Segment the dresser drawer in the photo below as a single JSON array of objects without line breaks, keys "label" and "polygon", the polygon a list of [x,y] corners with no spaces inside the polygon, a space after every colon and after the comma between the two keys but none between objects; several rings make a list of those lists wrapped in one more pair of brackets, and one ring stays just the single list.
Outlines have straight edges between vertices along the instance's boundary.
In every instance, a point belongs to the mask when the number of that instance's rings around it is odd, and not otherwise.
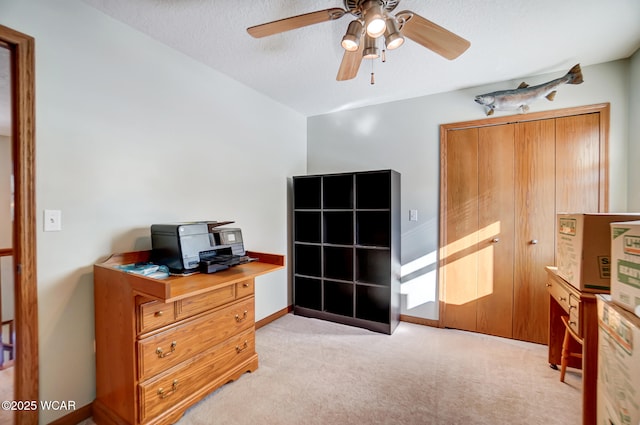
[{"label": "dresser drawer", "polygon": [[571,291],[567,288],[556,282],[549,280],[547,284],[548,284],[548,291],[553,298],[554,298],[567,314],[569,313],[569,298]]},{"label": "dresser drawer", "polygon": [[581,304],[580,299],[571,293],[569,295],[569,324],[572,329],[579,335],[583,336],[583,330],[581,326],[581,322],[580,318],[581,312]]},{"label": "dresser drawer", "polygon": [[241,282],[236,283],[236,297],[237,299],[245,297],[254,294],[254,281],[255,280],[252,279]]},{"label": "dresser drawer", "polygon": [[162,376],[140,383],[138,387],[138,393],[140,401],[140,421],[144,422],[158,415],[188,397],[206,388],[220,375],[255,355],[255,334],[253,329],[249,329],[214,348],[175,368]]},{"label": "dresser drawer", "polygon": [[242,331],[254,327],[254,298],[250,297],[222,309],[191,320],[180,322],[173,328],[143,339],[137,342],[138,364],[138,378],[143,380],[187,360]]},{"label": "dresser drawer", "polygon": [[175,321],[175,307],[174,303],[163,303],[159,301],[150,300],[140,297],[137,312],[137,327],[138,333],[144,333],[161,327],[169,324]]},{"label": "dresser drawer", "polygon": [[186,298],[176,302],[176,318],[181,319],[186,318],[208,310],[212,309],[230,302],[236,298],[235,293],[235,285],[228,285],[221,288],[205,293]]}]

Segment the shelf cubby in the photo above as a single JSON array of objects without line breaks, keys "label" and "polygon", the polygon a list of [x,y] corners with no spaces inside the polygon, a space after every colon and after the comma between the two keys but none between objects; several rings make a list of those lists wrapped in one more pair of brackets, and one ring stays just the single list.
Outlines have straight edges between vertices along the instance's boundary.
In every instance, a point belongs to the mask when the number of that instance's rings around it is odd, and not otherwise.
[{"label": "shelf cubby", "polygon": [[321,209],[321,189],[322,179],[319,177],[302,177],[297,179],[294,188],[294,209]]},{"label": "shelf cubby", "polygon": [[329,244],[353,245],[354,241],[353,222],[353,211],[323,211],[324,229],[324,233],[323,242]]},{"label": "shelf cubby", "polygon": [[339,282],[329,281],[324,281],[324,311],[345,316],[353,316],[354,308],[354,304],[353,300],[354,296],[354,285]]},{"label": "shelf cubby", "polygon": [[306,308],[318,310],[322,308],[321,302],[322,298],[322,280],[297,276],[294,278],[294,291],[296,295],[296,304]]},{"label": "shelf cubby", "polygon": [[321,225],[321,213],[318,211],[296,211],[294,217],[295,228],[294,229],[294,236],[296,241],[300,242],[317,243],[321,243]]},{"label": "shelf cubby", "polygon": [[356,174],[356,209],[390,209],[390,203],[391,177],[388,172],[376,172]]},{"label": "shelf cubby", "polygon": [[344,247],[324,246],[324,272],[323,276],[326,278],[347,281],[353,281],[353,248],[349,247]]},{"label": "shelf cubby", "polygon": [[353,209],[353,174],[338,174],[340,175],[323,176],[323,209]]},{"label": "shelf cubby", "polygon": [[385,285],[389,285],[391,280],[391,252],[387,249],[356,248],[356,273],[355,280],[358,282]]},{"label": "shelf cubby", "polygon": [[295,259],[294,267],[297,274],[309,276],[320,277],[322,276],[322,270],[321,245],[312,245],[296,244],[294,253]]},{"label": "shelf cubby", "polygon": [[389,321],[390,307],[390,289],[387,287],[382,287],[363,285],[356,285],[356,318],[378,322],[386,323]]},{"label": "shelf cubby", "polygon": [[389,224],[390,216],[390,211],[356,211],[356,244],[381,247],[389,247],[391,242],[391,236]]}]

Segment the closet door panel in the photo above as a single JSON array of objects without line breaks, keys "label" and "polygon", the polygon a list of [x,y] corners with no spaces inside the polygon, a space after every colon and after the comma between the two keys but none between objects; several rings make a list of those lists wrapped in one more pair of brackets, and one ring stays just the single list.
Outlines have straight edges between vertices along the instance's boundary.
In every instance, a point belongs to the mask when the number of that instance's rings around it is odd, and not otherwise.
[{"label": "closet door panel", "polygon": [[447,188],[445,201],[447,214],[444,225],[445,243],[442,249],[441,261],[444,269],[444,296],[446,304],[446,314],[443,326],[476,331],[477,280],[478,263],[477,258],[478,232],[478,129],[450,131],[448,135],[446,153],[445,184]]},{"label": "closet door panel", "polygon": [[556,119],[556,177],[556,211],[561,212],[598,212],[600,203],[600,166],[601,162],[600,153],[600,113],[594,113],[567,117]]},{"label": "closet door panel", "polygon": [[515,209],[516,219],[515,236],[513,337],[516,339],[546,344],[548,338],[548,294],[545,284],[546,280],[545,265],[554,264],[555,240],[555,123],[553,119],[516,124]]},{"label": "closet door panel", "polygon": [[512,337],[513,289],[514,232],[514,124],[479,128],[478,152],[479,190],[478,263],[477,328],[479,332],[505,337]]}]

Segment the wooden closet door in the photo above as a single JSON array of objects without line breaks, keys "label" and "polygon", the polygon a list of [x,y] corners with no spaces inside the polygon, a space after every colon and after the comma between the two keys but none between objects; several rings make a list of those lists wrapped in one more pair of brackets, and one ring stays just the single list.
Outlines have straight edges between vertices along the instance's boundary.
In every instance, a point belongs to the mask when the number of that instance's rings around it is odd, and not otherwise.
[{"label": "wooden closet door", "polygon": [[443,158],[445,184],[447,188],[446,197],[442,200],[446,204],[447,214],[443,227],[445,242],[441,250],[441,271],[444,277],[444,298],[446,302],[446,314],[443,326],[472,331],[476,331],[476,312],[478,281],[478,262],[477,258],[478,238],[478,128],[463,130],[449,131],[446,149],[446,158]]},{"label": "wooden closet door", "polygon": [[510,124],[479,128],[478,151],[479,220],[478,227],[478,261],[477,331],[503,337],[512,337],[514,240],[514,136],[515,126]]},{"label": "wooden closet door", "polygon": [[600,113],[595,113],[559,118],[555,119],[556,127],[556,212],[597,212],[602,211],[599,207],[607,202],[601,199],[602,176],[600,175],[601,165],[605,160],[600,158]]},{"label": "wooden closet door", "polygon": [[546,343],[548,339],[548,314],[549,296],[545,285],[546,277],[544,266],[554,264],[555,248],[555,161],[555,120],[549,119],[516,124],[515,212],[516,216],[515,241],[513,309],[513,338],[531,342]]},{"label": "wooden closet door", "polygon": [[[549,304],[544,267],[555,263],[556,212],[608,212],[608,151],[609,105],[604,104],[562,110],[441,125],[442,168],[441,181],[441,225],[440,244],[441,326],[476,331],[540,343],[547,343]],[[511,177],[507,164],[513,163]],[[511,240],[507,228],[513,228]]]},{"label": "wooden closet door", "polygon": [[445,326],[507,337],[512,335],[514,212],[514,125],[505,125],[475,129],[452,131],[448,136],[446,179],[448,189],[446,201],[448,211],[445,228],[447,242],[443,250],[446,306]]}]

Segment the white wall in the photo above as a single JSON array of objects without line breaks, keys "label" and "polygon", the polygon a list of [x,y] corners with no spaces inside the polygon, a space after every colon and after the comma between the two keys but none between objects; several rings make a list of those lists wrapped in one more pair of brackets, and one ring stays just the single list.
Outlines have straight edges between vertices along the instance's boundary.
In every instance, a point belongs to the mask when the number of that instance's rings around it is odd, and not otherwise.
[{"label": "white wall", "polygon": [[628,165],[628,207],[630,211],[640,211],[640,168],[638,164],[640,160],[640,66],[640,49],[632,57],[630,61],[630,91],[629,122],[629,144]]},{"label": "white wall", "polygon": [[[12,186],[11,181],[12,171],[11,140],[10,136],[4,135],[0,135],[0,248],[12,248]],[[0,257],[0,282],[1,304],[0,308],[2,321],[9,320],[14,318],[14,290],[13,267],[13,257]]]},{"label": "white wall", "polygon": [[[306,118],[227,77],[119,23],[76,0],[3,0],[0,9],[0,24],[36,37],[36,143],[38,230],[37,236],[40,357],[40,399],[45,400],[73,400],[82,407],[95,399],[93,296],[92,265],[115,252],[150,249],[149,225],[156,223],[196,220],[232,220],[242,229],[247,249],[287,254],[287,177],[306,172]],[[286,270],[259,277],[256,290],[256,315],[259,320],[291,304]],[[61,209],[63,231],[42,233],[42,210]],[[45,424],[68,412],[43,411],[39,421]]]},{"label": "white wall", "polygon": [[[402,252],[403,274],[414,271],[411,277],[418,276],[402,284],[403,299],[402,314],[434,320],[438,319],[438,294],[436,276],[436,252],[438,244],[439,184],[439,125],[449,123],[485,118],[483,107],[473,102],[475,95],[498,90],[517,87],[521,80],[463,90],[311,117],[308,121],[308,174],[390,168],[401,172]],[[610,210],[625,211],[627,207],[627,167],[629,60],[623,60],[594,66],[583,67],[584,83],[580,85],[561,86],[554,102],[544,100],[532,105],[532,112],[607,102],[611,102],[610,157]],[[553,74],[525,78],[530,85],[539,84],[560,76]],[[409,222],[409,209],[417,209],[419,221]],[[497,111],[495,115],[508,115]]]},{"label": "white wall", "polygon": [[6,135],[0,135],[0,248],[12,248],[12,210],[11,206],[12,200],[12,160],[11,137]]}]

